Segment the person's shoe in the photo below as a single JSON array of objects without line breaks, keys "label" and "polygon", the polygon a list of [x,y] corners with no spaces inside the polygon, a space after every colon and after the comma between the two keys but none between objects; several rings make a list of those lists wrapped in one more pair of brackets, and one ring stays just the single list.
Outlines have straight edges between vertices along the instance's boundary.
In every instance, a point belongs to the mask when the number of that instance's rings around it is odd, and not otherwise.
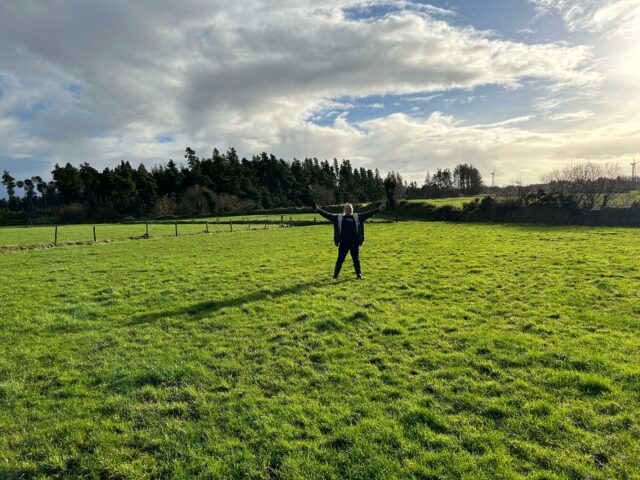
[{"label": "person's shoe", "polygon": [[361,274],[357,274],[357,279],[359,280],[363,280],[363,278]]}]

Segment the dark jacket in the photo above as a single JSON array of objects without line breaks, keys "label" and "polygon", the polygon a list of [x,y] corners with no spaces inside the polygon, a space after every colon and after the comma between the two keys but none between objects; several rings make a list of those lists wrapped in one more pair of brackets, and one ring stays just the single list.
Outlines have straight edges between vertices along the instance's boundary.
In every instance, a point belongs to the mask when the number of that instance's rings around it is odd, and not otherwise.
[{"label": "dark jacket", "polygon": [[[380,211],[380,208],[376,208],[367,212],[353,214],[354,220],[355,218],[357,236],[359,245],[362,245],[364,241],[364,222],[371,217]],[[334,242],[337,247],[339,245],[341,236],[341,222],[344,216],[343,214],[335,215],[317,208],[318,213],[334,224]]]}]

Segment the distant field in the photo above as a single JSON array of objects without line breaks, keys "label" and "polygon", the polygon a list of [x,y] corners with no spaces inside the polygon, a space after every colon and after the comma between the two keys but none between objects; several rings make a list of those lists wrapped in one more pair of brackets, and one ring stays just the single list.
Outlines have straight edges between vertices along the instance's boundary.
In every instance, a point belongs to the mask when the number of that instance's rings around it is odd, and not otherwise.
[{"label": "distant field", "polygon": [[[410,203],[426,203],[434,205],[438,207],[445,206],[452,206],[456,208],[461,208],[464,203],[468,203],[473,201],[476,199],[481,199],[486,195],[479,195],[474,197],[457,197],[438,199],[425,199],[409,200]],[[613,194],[608,204],[609,207],[616,208],[629,208],[633,202],[640,202],[640,191],[634,191],[634,192],[622,194]]]},{"label": "distant field", "polygon": [[330,226],[259,230],[19,251],[0,251],[0,305],[0,479],[99,478],[109,479],[202,478],[308,479],[469,478],[592,479],[636,478],[640,469],[640,231],[631,229],[402,222],[369,226],[363,252],[364,282],[356,282],[348,262],[338,283],[330,278],[335,256]]},{"label": "distant field", "polygon": [[468,197],[458,197],[435,199],[423,199],[409,200],[410,203],[421,203],[430,204],[434,205],[438,207],[445,206],[451,206],[457,208],[461,208],[464,203],[468,203],[473,201],[476,199],[481,199],[483,195]]},{"label": "distant field", "polygon": [[614,194],[611,199],[609,203],[609,207],[620,208],[628,208],[632,203],[636,202],[640,203],[640,191],[634,191],[629,193],[623,194]]}]

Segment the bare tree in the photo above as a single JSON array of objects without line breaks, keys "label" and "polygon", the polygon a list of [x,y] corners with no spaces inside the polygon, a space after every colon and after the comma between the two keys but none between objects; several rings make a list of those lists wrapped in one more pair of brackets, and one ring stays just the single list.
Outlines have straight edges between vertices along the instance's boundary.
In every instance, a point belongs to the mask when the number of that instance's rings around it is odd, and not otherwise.
[{"label": "bare tree", "polygon": [[312,198],[316,202],[320,205],[331,205],[335,203],[336,199],[335,190],[318,184],[314,184],[310,186]]},{"label": "bare tree", "polygon": [[543,176],[543,180],[548,186],[552,192],[573,196],[583,208],[592,209],[596,207],[605,208],[608,204],[612,194],[619,190],[618,185],[620,177],[618,165],[610,163],[575,162],[562,169],[557,169]]}]

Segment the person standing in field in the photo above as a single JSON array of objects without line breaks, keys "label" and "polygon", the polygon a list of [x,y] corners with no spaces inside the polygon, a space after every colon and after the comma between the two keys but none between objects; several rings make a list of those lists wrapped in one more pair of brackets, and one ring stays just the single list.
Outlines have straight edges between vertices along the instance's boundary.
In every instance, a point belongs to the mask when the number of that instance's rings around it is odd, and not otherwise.
[{"label": "person standing in field", "polygon": [[378,207],[366,212],[360,214],[354,213],[353,205],[349,203],[344,204],[343,209],[343,214],[335,215],[320,209],[314,201],[313,210],[334,224],[334,242],[338,249],[338,256],[335,267],[333,278],[337,280],[342,266],[348,252],[351,254],[357,278],[362,279],[360,262],[359,257],[359,248],[364,241],[364,222],[377,213],[385,208],[384,201]]}]

